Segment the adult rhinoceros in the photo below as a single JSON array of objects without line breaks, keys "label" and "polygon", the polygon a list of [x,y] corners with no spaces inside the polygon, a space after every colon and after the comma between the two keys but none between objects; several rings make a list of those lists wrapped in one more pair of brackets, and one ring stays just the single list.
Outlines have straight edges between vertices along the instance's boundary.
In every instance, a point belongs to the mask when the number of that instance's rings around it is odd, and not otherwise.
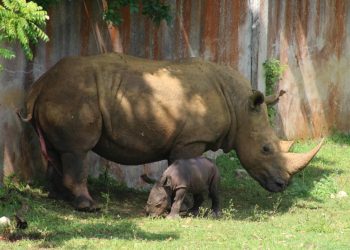
[{"label": "adult rhinoceros", "polygon": [[293,175],[307,165],[322,145],[320,144],[308,153],[300,154],[283,152],[278,139],[269,125],[264,97],[260,92],[252,90],[248,81],[237,72],[227,67],[200,60],[186,60],[177,62],[161,61],[154,61],[113,53],[101,55],[84,57],[70,57],[61,60],[34,83],[26,101],[27,115],[23,120],[31,121],[39,135],[43,153],[48,157],[56,188],[61,185],[73,195],[75,208],[82,210],[95,210],[95,204],[88,191],[87,184],[88,167],[86,163],[86,155],[90,149],[109,160],[124,164],[141,164],[166,159],[171,162],[180,158],[189,158],[201,155],[204,151],[221,149],[225,152],[235,149],[244,168],[264,187],[271,192],[278,192],[284,189]]}]

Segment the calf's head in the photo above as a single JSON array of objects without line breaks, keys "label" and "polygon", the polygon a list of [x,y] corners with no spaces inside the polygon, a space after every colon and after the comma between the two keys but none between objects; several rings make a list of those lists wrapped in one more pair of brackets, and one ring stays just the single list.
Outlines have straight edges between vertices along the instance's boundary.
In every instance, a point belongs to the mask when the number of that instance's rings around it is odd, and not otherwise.
[{"label": "calf's head", "polygon": [[150,183],[154,183],[154,185],[151,190],[145,208],[146,214],[150,216],[159,216],[163,215],[168,211],[170,210],[171,204],[171,177],[169,176],[162,176],[160,180],[156,182],[152,180],[145,175],[140,176],[145,182]]},{"label": "calf's head", "polygon": [[279,140],[270,126],[268,119],[267,110],[263,94],[258,91],[253,91],[248,100],[236,108],[237,122],[237,135],[235,143],[235,149],[242,164],[251,176],[261,184],[261,186],[271,192],[278,192],[282,191],[286,188],[294,174],[302,170],[308,164],[321,148],[323,141],[308,153],[289,153],[284,151]]}]

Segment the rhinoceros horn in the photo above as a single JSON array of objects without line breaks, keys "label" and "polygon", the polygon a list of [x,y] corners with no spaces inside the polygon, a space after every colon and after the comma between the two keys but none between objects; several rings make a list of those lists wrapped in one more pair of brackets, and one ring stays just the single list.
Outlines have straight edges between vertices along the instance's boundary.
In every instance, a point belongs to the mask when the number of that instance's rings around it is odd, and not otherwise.
[{"label": "rhinoceros horn", "polygon": [[280,150],[283,152],[288,152],[291,147],[294,143],[294,140],[290,141],[280,140],[279,143]]},{"label": "rhinoceros horn", "polygon": [[315,156],[322,146],[324,141],[324,137],[319,144],[317,146],[307,153],[282,153],[286,161],[286,165],[289,173],[291,175],[293,175],[300,171],[304,169],[307,165],[313,158]]}]

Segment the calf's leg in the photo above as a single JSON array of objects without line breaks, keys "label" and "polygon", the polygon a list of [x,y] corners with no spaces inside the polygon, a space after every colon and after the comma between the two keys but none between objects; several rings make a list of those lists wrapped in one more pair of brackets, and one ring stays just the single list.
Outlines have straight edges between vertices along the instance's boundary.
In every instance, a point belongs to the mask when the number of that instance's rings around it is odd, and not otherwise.
[{"label": "calf's leg", "polygon": [[194,201],[193,206],[189,211],[189,213],[194,214],[192,215],[197,216],[199,212],[199,208],[203,202],[204,200],[203,195],[201,194],[194,194],[193,197]]},{"label": "calf's leg", "polygon": [[179,213],[181,208],[181,205],[185,197],[186,193],[186,189],[185,188],[181,188],[177,190],[176,191],[173,203],[171,209],[171,210],[167,218],[175,218],[179,217]]},{"label": "calf's leg", "polygon": [[211,206],[213,216],[215,217],[219,217],[220,215],[220,210],[218,190],[218,183],[215,179],[211,184],[209,190],[209,196],[212,202],[212,208]]}]

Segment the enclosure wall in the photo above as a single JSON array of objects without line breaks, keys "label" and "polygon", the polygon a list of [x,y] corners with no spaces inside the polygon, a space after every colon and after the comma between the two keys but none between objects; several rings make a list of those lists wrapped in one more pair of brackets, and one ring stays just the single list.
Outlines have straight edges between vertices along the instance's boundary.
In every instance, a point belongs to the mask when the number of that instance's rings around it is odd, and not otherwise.
[{"label": "enclosure wall", "polygon": [[[168,1],[171,5],[172,22],[168,25],[164,23],[157,27],[139,13],[130,15],[128,8],[123,10],[123,23],[119,29],[106,25],[102,20],[103,0],[66,0],[49,9],[50,18],[46,30],[51,42],[38,45],[35,50],[35,58],[33,62],[26,61],[19,47],[14,47],[17,56],[15,60],[1,62],[5,69],[0,75],[0,177],[15,172],[28,180],[45,172],[45,160],[41,158],[37,138],[31,127],[19,121],[14,111],[23,107],[24,94],[33,81],[64,56],[73,55],[88,55],[116,51],[152,59],[174,59],[190,57],[199,57],[236,68],[252,82],[253,87],[264,91],[265,87],[262,67],[262,63],[269,57],[279,58],[287,67],[276,89],[285,89],[288,93],[282,97],[277,107],[276,130],[280,136],[291,139],[298,138],[323,136],[334,129],[346,132],[350,132],[350,85],[345,83],[350,79],[349,58],[350,2],[343,0],[276,1],[256,0],[219,1],[185,0]],[[145,184],[137,177],[144,172],[157,177],[166,166],[166,161],[142,166],[124,167],[90,154],[91,174],[96,175],[106,166],[119,180],[123,180],[130,186],[141,187]]]}]

